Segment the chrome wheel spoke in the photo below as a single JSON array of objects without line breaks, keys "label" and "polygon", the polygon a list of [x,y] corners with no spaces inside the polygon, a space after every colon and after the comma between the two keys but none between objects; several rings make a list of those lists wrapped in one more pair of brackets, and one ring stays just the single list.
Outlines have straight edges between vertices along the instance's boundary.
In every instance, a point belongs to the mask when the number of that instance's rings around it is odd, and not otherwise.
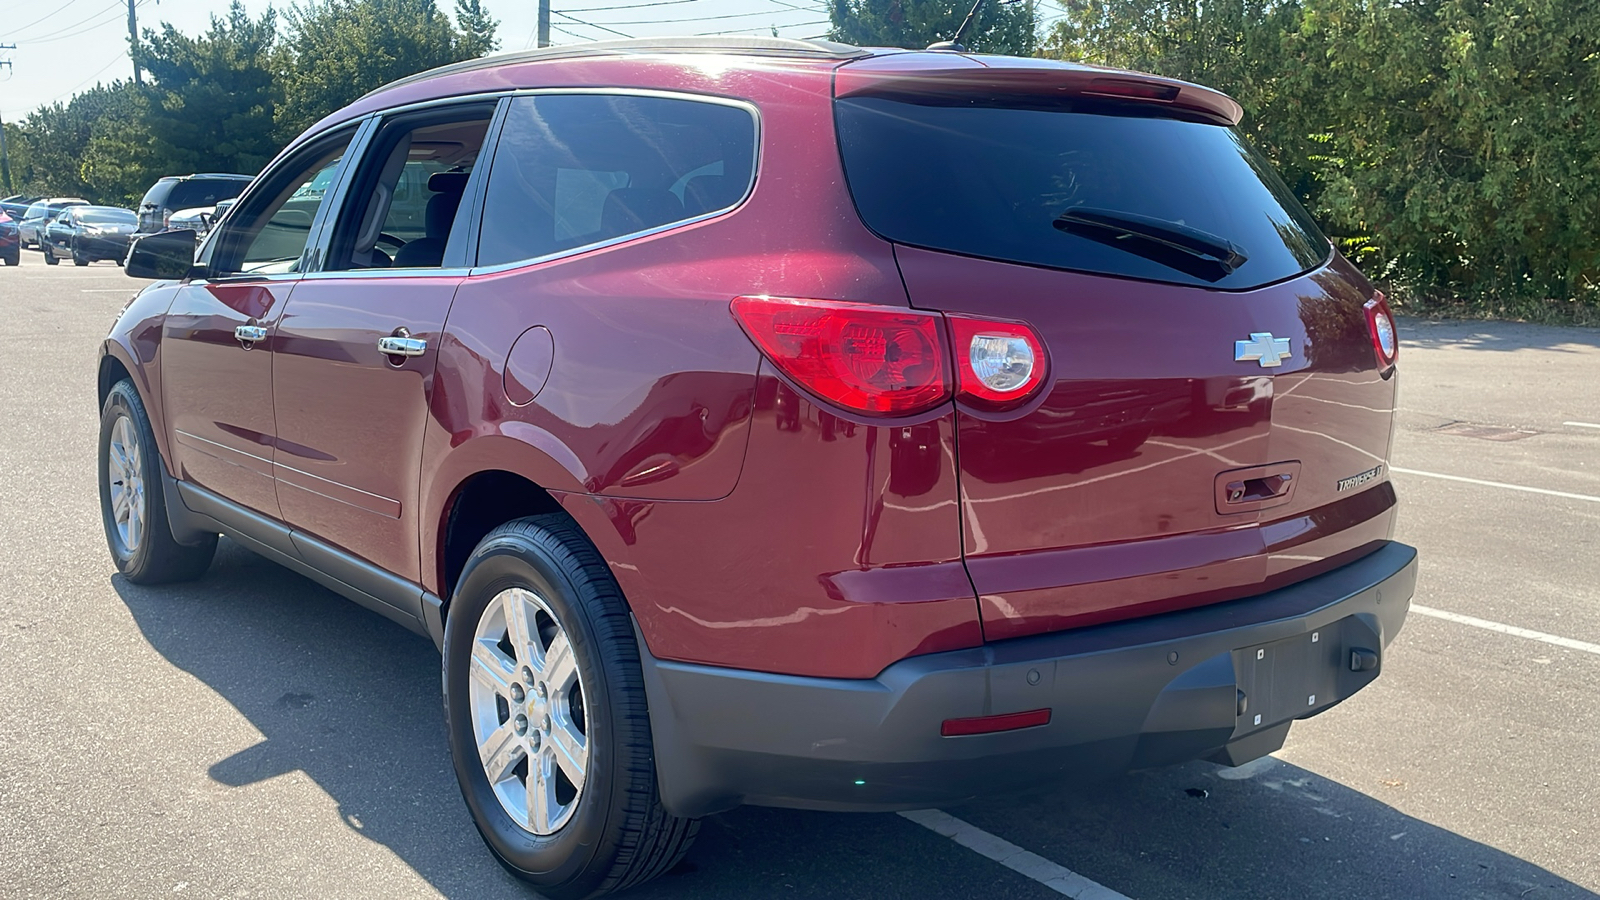
[{"label": "chrome wheel spoke", "polygon": [[515,778],[513,770],[526,754],[526,748],[522,739],[517,733],[511,722],[508,721],[492,732],[479,744],[480,759],[492,785]]},{"label": "chrome wheel spoke", "polygon": [[577,669],[570,642],[564,631],[558,631],[548,647],[544,651],[538,665],[538,669],[552,696],[568,687],[577,677]]},{"label": "chrome wheel spoke", "polygon": [[526,799],[530,823],[536,834],[547,834],[552,832],[552,823],[558,819],[563,810],[562,805],[557,802],[555,788],[555,765],[552,752],[543,750],[530,760]]},{"label": "chrome wheel spoke", "polygon": [[469,672],[472,678],[493,693],[509,700],[510,694],[510,686],[514,678],[515,662],[506,656],[495,643],[481,638],[474,643]]},{"label": "chrome wheel spoke", "polygon": [[584,785],[588,754],[586,738],[576,727],[564,711],[558,716],[552,716],[551,729],[549,733],[549,746],[553,753],[556,763],[574,787],[580,788]]},{"label": "chrome wheel spoke", "polygon": [[531,665],[539,652],[539,645],[526,598],[528,594],[520,589],[513,589],[503,593],[504,617],[508,638],[513,647],[518,662]]}]

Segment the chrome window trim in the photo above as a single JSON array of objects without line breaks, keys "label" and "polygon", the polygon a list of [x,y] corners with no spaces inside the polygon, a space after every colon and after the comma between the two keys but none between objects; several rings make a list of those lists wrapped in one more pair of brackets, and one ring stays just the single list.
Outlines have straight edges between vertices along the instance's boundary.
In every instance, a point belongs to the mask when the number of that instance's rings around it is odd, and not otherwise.
[{"label": "chrome window trim", "polygon": [[[749,181],[737,200],[724,207],[689,218],[540,256],[526,258],[485,266],[474,265],[468,273],[473,276],[491,274],[566,258],[636,240],[699,223],[732,212],[746,203],[752,193],[760,172],[763,153],[764,125],[758,106],[748,100],[689,92],[634,88],[583,87],[520,89],[501,92],[497,95],[513,99],[528,96],[574,95],[643,97],[705,103],[741,109],[752,118],[754,144]],[[476,213],[481,223],[484,208],[481,203]],[[490,156],[490,174],[491,179],[494,155]],[[471,256],[476,263],[476,252]],[[494,150],[498,151],[498,138]]]},{"label": "chrome window trim", "polygon": [[429,278],[440,278],[445,277],[464,278],[470,273],[470,269],[463,267],[439,268],[386,268],[339,270],[321,270],[300,276],[305,280],[350,279],[366,279],[390,277]]}]

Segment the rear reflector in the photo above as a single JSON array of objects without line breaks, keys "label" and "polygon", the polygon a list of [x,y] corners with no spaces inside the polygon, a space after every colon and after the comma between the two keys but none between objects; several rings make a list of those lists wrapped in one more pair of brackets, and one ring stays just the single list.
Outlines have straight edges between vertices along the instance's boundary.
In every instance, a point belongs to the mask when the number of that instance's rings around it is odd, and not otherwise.
[{"label": "rear reflector", "polygon": [[844,302],[744,296],[732,301],[732,312],[753,341],[783,373],[820,398],[859,413],[876,416],[905,415],[924,411],[949,400],[951,389],[943,320],[940,314],[902,308]]},{"label": "rear reflector", "polygon": [[960,736],[1003,732],[1048,724],[1051,718],[1051,709],[1045,708],[1030,711],[981,717],[948,719],[943,722],[941,728],[941,736]]}]

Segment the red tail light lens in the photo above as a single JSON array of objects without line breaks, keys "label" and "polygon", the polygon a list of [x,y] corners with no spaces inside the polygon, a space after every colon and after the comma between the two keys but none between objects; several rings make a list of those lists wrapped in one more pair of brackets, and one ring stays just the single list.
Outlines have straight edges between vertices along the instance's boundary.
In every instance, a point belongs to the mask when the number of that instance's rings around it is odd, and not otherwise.
[{"label": "red tail light lens", "polygon": [[953,334],[956,362],[958,398],[978,406],[992,409],[1019,405],[1035,394],[1044,381],[1046,362],[1042,340],[1029,326],[1019,323],[993,321],[957,315],[946,315]]},{"label": "red tail light lens", "polygon": [[1399,346],[1397,330],[1392,313],[1382,292],[1375,292],[1375,296],[1364,305],[1369,325],[1369,329],[1378,363],[1381,369],[1394,365],[1398,356]]},{"label": "red tail light lens", "polygon": [[745,296],[734,299],[731,310],[749,336],[783,373],[822,399],[852,411],[875,416],[904,415],[926,410],[948,400],[951,392],[943,320],[938,313],[842,302]]}]

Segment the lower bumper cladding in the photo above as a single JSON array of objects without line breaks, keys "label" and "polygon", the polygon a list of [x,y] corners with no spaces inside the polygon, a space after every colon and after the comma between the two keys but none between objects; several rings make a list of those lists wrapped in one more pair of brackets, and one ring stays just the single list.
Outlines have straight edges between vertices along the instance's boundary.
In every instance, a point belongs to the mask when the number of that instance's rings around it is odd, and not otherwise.
[{"label": "lower bumper cladding", "polygon": [[1416,551],[1392,541],[1356,562],[1276,591],[1212,606],[901,660],[871,680],[807,678],[656,660],[640,641],[663,802],[675,815],[702,816],[745,804],[823,809],[886,810],[936,806],[976,797],[1204,758],[1235,766],[1280,748],[1292,721],[1318,714],[1360,690],[1381,674],[1385,650],[1403,624],[1416,583]]}]

